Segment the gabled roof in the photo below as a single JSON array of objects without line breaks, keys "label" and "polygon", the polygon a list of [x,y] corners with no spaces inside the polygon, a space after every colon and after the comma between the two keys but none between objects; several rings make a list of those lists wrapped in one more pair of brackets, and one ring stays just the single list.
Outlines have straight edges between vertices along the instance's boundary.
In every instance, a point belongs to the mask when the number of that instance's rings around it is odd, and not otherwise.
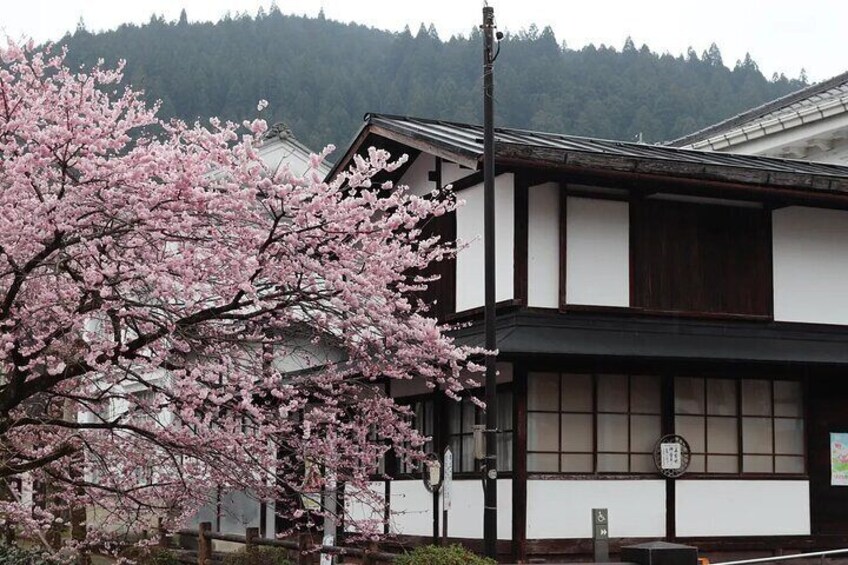
[{"label": "gabled roof", "polygon": [[[710,152],[628,142],[606,140],[510,128],[495,128],[496,163],[575,169],[592,169],[644,175],[657,175],[700,180],[791,188],[848,195],[848,166],[748,155]],[[353,142],[331,172],[330,177],[347,164],[355,153],[375,142],[376,138],[386,138],[401,146],[431,153],[473,169],[479,169],[483,156],[483,128],[478,125],[394,115],[367,114],[363,125]]]},{"label": "gabled roof", "polygon": [[667,145],[677,147],[690,146],[730,132],[734,130],[772,121],[782,122],[787,118],[802,114],[810,114],[811,119],[801,120],[805,123],[825,117],[822,112],[817,112],[825,103],[829,106],[836,105],[839,112],[848,112],[848,71],[830,79],[804,88],[746,111],[687,135],[667,142]]}]

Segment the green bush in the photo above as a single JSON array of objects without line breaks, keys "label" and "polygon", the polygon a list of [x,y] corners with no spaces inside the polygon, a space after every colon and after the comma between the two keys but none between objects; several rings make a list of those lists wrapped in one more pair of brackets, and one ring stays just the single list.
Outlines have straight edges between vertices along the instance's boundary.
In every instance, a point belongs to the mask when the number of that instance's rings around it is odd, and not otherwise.
[{"label": "green bush", "polygon": [[414,551],[404,554],[394,561],[395,565],[496,565],[495,561],[489,558],[481,557],[471,552],[459,545],[453,545],[445,547],[428,545],[418,547]]},{"label": "green bush", "polygon": [[4,544],[0,544],[0,565],[52,565],[54,562],[39,552],[34,550],[30,550]]},{"label": "green bush", "polygon": [[235,553],[227,554],[223,560],[222,565],[292,565],[291,561],[288,559],[286,550],[281,548],[269,547],[252,548],[249,553],[245,550]]},{"label": "green bush", "polygon": [[142,550],[136,558],[138,565],[179,565],[180,562],[175,554],[167,549],[161,548],[154,547]]}]

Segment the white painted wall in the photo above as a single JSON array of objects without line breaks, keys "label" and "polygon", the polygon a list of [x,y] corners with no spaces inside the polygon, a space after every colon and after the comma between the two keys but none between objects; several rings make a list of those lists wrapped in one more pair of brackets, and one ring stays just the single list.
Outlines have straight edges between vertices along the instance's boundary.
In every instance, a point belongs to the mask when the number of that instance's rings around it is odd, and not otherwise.
[{"label": "white painted wall", "polygon": [[676,483],[676,528],[678,536],[687,537],[781,535],[810,535],[809,481],[779,480],[764,481],[744,480],[683,480]]},{"label": "white painted wall", "polygon": [[454,163],[442,160],[442,183],[445,185],[450,184],[475,172],[474,170],[464,167]]},{"label": "white painted wall", "polygon": [[[395,534],[431,536],[433,530],[432,503],[432,494],[425,489],[421,480],[392,480],[390,500],[391,508],[390,531]],[[448,536],[455,537],[483,539],[483,490],[479,479],[472,480],[456,480],[453,484],[452,505],[448,515]],[[498,483],[498,539],[511,540],[512,514],[512,479],[500,479]],[[440,497],[439,506],[441,531],[441,514],[443,507]]]},{"label": "white painted wall", "polygon": [[435,159],[433,155],[425,153],[421,153],[413,162],[405,172],[397,184],[408,186],[413,194],[420,195],[424,195],[429,193],[436,188],[436,183],[428,180],[429,172],[433,171],[435,167]]},{"label": "white painted wall", "polygon": [[433,520],[432,511],[433,507],[432,494],[424,487],[423,482],[419,480],[396,480],[391,482],[390,497],[390,507],[391,511],[390,524],[390,532],[396,534],[431,536],[433,531]]},{"label": "white painted wall", "polygon": [[527,487],[527,539],[567,539],[592,537],[592,526],[591,509],[596,508],[609,508],[609,533],[611,538],[626,537],[665,537],[666,509],[665,482],[660,480],[529,480]]},{"label": "white painted wall", "polygon": [[559,208],[560,190],[559,184],[551,182],[528,188],[528,305],[532,307],[559,308],[560,260]]},{"label": "white painted wall", "polygon": [[[457,253],[456,268],[456,312],[484,306],[484,251],[483,228],[483,185],[480,183],[458,193],[458,197],[466,203],[457,209],[457,236],[459,241],[468,244]],[[495,239],[496,269],[496,301],[513,299],[514,292],[514,174],[508,173],[497,176],[495,180],[496,206],[496,235]]]},{"label": "white painted wall", "polygon": [[[448,514],[448,536],[453,537],[479,539],[483,539],[483,528],[484,496],[481,480],[470,480],[454,481],[453,486],[452,506]],[[498,506],[497,519],[497,539],[508,540],[512,539],[512,479],[499,479],[497,485]]]},{"label": "white painted wall", "polygon": [[629,203],[617,201],[568,197],[566,215],[566,303],[576,305],[629,306]]},{"label": "white painted wall", "polygon": [[848,324],[848,293],[845,288],[848,277],[848,211],[796,207],[788,207],[772,212],[773,233],[774,320],[783,321],[833,324]]},{"label": "white painted wall", "polygon": [[[384,519],[385,501],[385,481],[372,481],[368,487],[370,492],[359,498],[355,498],[355,494],[351,496],[347,496],[349,491],[346,491],[345,502],[345,510],[352,521],[361,522],[365,522],[369,521],[380,522]],[[350,522],[346,522],[346,531],[358,531]]]}]

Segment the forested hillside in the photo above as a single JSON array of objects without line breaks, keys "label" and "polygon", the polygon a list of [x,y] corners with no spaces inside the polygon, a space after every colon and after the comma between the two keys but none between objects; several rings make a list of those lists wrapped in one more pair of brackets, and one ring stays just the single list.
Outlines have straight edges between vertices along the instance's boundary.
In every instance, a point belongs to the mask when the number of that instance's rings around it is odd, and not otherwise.
[{"label": "forested hillside", "polygon": [[[189,119],[212,116],[238,120],[255,116],[257,100],[265,98],[272,104],[264,112],[269,122],[286,121],[300,139],[315,149],[329,142],[345,146],[368,111],[477,122],[481,119],[481,36],[475,28],[465,37],[440,38],[433,27],[395,33],[318,18],[287,16],[274,7],[266,14],[228,16],[216,23],[189,23],[184,12],[179,21],[169,22],[155,15],[146,26],[126,25],[109,32],[92,34],[82,25],[61,42],[70,46],[69,61],[72,65],[127,59],[127,81],[146,90],[149,99],[162,99],[162,114]],[[496,64],[496,118],[499,125],[630,140],[640,136],[647,142],[673,138],[804,86],[802,81],[779,77],[765,78],[750,57],[728,69],[716,47],[700,55],[691,50],[686,57],[652,53],[647,46],[638,47],[628,40],[623,47],[590,46],[571,50],[550,29],[531,29],[504,37]]]}]

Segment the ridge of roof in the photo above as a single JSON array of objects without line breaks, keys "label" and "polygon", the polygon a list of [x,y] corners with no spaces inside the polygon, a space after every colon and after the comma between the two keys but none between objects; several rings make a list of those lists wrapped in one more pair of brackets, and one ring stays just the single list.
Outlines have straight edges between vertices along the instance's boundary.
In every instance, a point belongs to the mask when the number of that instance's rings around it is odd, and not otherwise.
[{"label": "ridge of roof", "polygon": [[795,91],[742,112],[723,120],[681,137],[667,141],[663,144],[670,147],[679,147],[707,139],[720,132],[733,129],[814,96],[848,83],[848,71],[831,78]]}]

